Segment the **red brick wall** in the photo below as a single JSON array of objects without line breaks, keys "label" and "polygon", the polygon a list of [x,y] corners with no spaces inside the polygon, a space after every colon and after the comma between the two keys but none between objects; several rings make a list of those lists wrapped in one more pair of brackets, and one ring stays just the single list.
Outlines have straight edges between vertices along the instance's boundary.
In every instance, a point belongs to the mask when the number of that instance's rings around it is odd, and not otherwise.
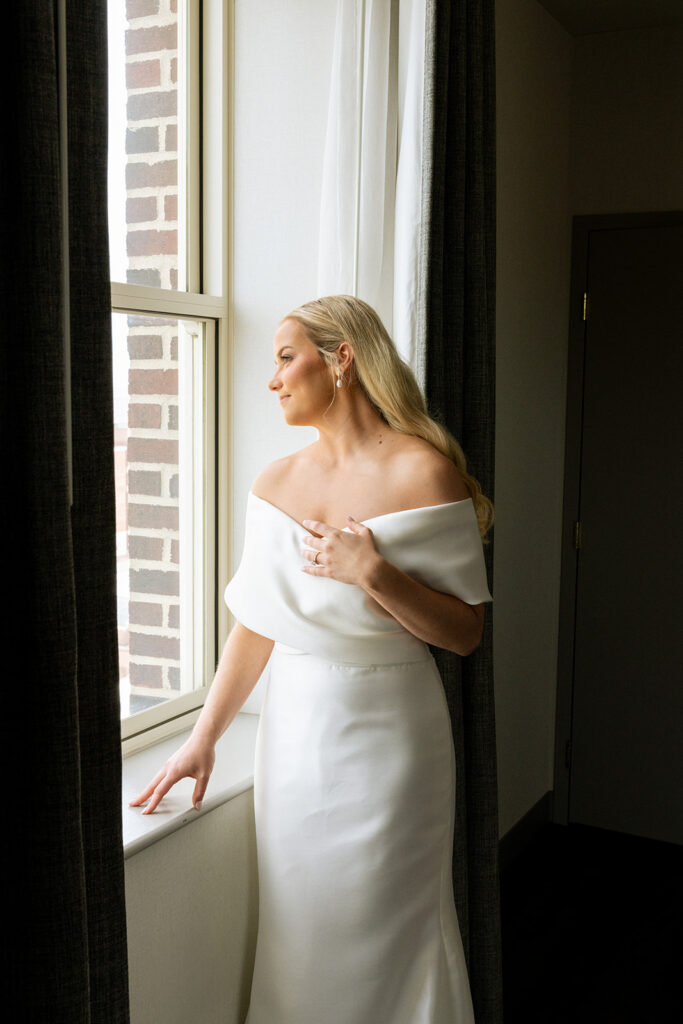
[{"label": "red brick wall", "polygon": [[179,689],[179,603],[178,413],[177,322],[145,317],[129,317],[128,337],[129,365],[129,422],[127,446],[128,534],[129,556],[129,669],[133,711],[143,696],[169,697]]},{"label": "red brick wall", "polygon": [[178,234],[177,211],[178,185],[178,22],[175,3],[170,0],[127,0],[126,62],[127,110],[126,154],[126,202],[128,277],[129,282],[174,289],[178,288]]},{"label": "red brick wall", "polygon": [[[175,320],[138,316],[128,316],[129,404],[126,456],[129,581],[129,625],[120,650],[122,676],[127,664],[131,688],[131,712],[178,693],[180,681],[178,483],[178,326]],[[171,290],[178,288],[178,81],[178,30],[176,4],[173,0],[127,0],[126,61],[127,112],[126,169],[127,281]]]}]

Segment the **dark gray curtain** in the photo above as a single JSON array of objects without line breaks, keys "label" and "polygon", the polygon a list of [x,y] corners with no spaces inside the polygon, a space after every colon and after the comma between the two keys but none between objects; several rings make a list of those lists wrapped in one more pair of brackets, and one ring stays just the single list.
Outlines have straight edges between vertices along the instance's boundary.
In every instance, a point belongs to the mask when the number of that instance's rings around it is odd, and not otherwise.
[{"label": "dark gray curtain", "polygon": [[[463,446],[470,468],[489,497],[494,498],[495,357],[495,97],[494,0],[427,0],[427,26],[425,59],[423,296],[423,323],[426,396],[430,410],[453,433]],[[482,646],[467,659],[442,651],[434,651],[442,674],[451,715],[457,762],[456,827],[453,868],[457,908],[467,959],[477,1024],[491,1024],[502,1020],[502,988],[498,864],[498,817],[492,651],[492,608],[488,606]],[[493,540],[485,548],[491,584]]]},{"label": "dark gray curtain", "polygon": [[[106,3],[102,0],[68,0],[66,18],[68,125],[68,203],[62,204],[63,167],[59,143],[58,4],[52,0],[7,5],[4,14],[5,45],[3,64],[5,115],[0,163],[2,331],[0,396],[3,486],[2,535],[5,546],[3,749],[7,786],[6,841],[8,893],[3,924],[14,1020],[104,1024],[129,1020],[121,822],[121,774],[116,607],[112,387],[106,184],[107,116]],[[69,411],[72,425],[72,460],[69,456]],[[72,461],[73,502],[68,483]]]}]

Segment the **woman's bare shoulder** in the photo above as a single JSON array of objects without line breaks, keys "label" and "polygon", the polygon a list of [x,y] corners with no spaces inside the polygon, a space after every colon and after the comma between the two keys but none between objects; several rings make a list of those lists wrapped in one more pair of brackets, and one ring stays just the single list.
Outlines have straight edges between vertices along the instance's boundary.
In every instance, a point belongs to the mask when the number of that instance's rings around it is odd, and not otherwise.
[{"label": "woman's bare shoulder", "polygon": [[397,446],[392,458],[391,477],[400,490],[403,503],[414,507],[444,504],[470,498],[470,493],[462,476],[454,462],[421,438],[409,437],[404,444]]},{"label": "woman's bare shoulder", "polygon": [[310,459],[309,451],[313,446],[307,447],[282,458],[275,460],[262,469],[253,481],[251,489],[254,494],[277,505],[282,495],[292,489],[293,481],[302,468]]}]

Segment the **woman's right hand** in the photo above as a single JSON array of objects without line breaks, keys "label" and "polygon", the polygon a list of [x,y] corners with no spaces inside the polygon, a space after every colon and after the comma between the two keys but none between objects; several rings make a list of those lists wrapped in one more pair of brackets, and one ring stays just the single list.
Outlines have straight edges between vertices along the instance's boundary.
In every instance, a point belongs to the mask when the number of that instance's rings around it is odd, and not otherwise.
[{"label": "woman's right hand", "polygon": [[192,735],[166,762],[163,767],[154,777],[149,784],[135,799],[130,802],[130,806],[139,806],[149,799],[148,804],[142,813],[148,814],[153,812],[161,800],[177,782],[186,777],[193,777],[196,781],[192,801],[194,808],[199,811],[215,761],[215,747],[210,743]]}]

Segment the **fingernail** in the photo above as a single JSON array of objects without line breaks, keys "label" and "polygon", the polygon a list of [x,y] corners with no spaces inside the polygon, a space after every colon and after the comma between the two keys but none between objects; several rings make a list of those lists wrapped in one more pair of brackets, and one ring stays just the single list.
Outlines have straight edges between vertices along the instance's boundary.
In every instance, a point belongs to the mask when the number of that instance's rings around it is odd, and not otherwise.
[{"label": "fingernail", "polygon": [[202,800],[200,800],[196,802],[195,807],[197,811],[200,811],[202,807]]},{"label": "fingernail", "polygon": [[307,526],[311,521],[307,519],[303,519],[302,522],[304,526]]}]

